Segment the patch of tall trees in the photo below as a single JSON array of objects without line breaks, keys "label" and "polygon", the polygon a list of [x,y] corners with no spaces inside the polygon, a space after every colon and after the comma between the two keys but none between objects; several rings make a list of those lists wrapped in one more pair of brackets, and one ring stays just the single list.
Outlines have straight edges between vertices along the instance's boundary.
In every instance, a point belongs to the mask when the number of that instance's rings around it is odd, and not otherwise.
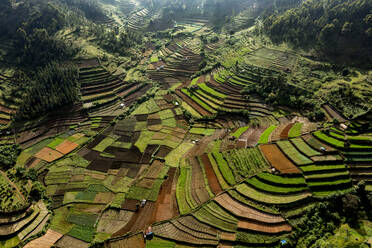
[{"label": "patch of tall trees", "polygon": [[243,90],[242,93],[247,95],[254,94],[258,95],[263,98],[266,102],[277,106],[282,105],[297,109],[308,110],[307,114],[309,118],[316,120],[322,119],[324,115],[320,108],[320,101],[314,98],[314,93],[288,83],[288,79],[282,74],[273,74],[268,76],[262,76],[259,83],[247,85]]},{"label": "patch of tall trees", "polygon": [[281,14],[274,14],[265,19],[265,30],[274,43],[279,43],[284,41],[289,42],[298,47],[307,48],[315,48],[325,54],[332,56],[342,56],[349,59],[365,61],[367,60],[372,61],[372,1],[368,0],[336,0],[332,1],[326,0],[307,0],[301,6],[288,10]]},{"label": "patch of tall trees", "polygon": [[143,36],[139,33],[128,29],[124,30],[120,30],[118,27],[110,28],[104,27],[102,25],[94,26],[92,33],[97,37],[97,41],[100,47],[101,47],[109,52],[116,53],[124,56],[128,54],[128,49],[137,45],[143,44],[142,43]]},{"label": "patch of tall trees", "polygon": [[66,105],[72,104],[79,100],[78,68],[72,64],[62,64],[53,62],[38,70],[31,76],[24,75],[21,83],[27,84],[25,96],[16,116],[17,119],[30,119],[42,116],[44,113]]},{"label": "patch of tall trees", "polygon": [[7,170],[13,166],[16,162],[17,158],[21,151],[20,147],[17,145],[6,145],[4,146],[0,146],[0,169],[3,170]]},{"label": "patch of tall trees", "polygon": [[17,50],[16,53],[19,64],[23,66],[29,67],[33,67],[42,66],[52,61],[63,61],[72,58],[80,49],[71,43],[58,39],[48,33],[47,29],[34,29],[28,34],[23,28],[19,28],[17,33],[16,46]]}]

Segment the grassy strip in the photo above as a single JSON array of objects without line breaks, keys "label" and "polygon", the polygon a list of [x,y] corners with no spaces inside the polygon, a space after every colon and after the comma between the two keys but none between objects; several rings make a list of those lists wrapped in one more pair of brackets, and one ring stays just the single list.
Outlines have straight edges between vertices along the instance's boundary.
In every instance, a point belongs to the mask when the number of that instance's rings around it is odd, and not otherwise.
[{"label": "grassy strip", "polygon": [[316,181],[318,182],[312,181],[314,182],[308,182],[309,187],[316,187],[323,186],[327,187],[328,186],[332,186],[342,184],[346,184],[351,183],[351,179],[339,179],[341,180],[331,181],[324,181],[320,182]]},{"label": "grassy strip", "polygon": [[221,153],[213,153],[213,156],[215,160],[216,161],[220,171],[227,183],[232,186],[233,185],[236,183],[235,178],[231,170],[226,161]]},{"label": "grassy strip", "polygon": [[229,232],[235,232],[237,228],[237,223],[231,223],[224,220],[218,218],[218,217],[207,210],[206,207],[204,207],[193,213],[193,216],[200,221],[213,227]]},{"label": "grassy strip", "polygon": [[181,143],[177,148],[172,150],[165,158],[165,163],[167,166],[174,167],[178,167],[179,165],[180,160],[185,153],[191,148],[193,147],[193,144],[191,143]]},{"label": "grassy strip", "polygon": [[145,150],[147,146],[151,140],[153,135],[154,135],[154,132],[150,131],[142,131],[139,138],[135,144],[136,147],[143,153]]},{"label": "grassy strip", "polygon": [[182,104],[181,104],[183,108],[191,114],[194,118],[198,119],[202,117],[198,112],[189,105],[186,102],[182,101]]},{"label": "grassy strip", "polygon": [[327,173],[314,174],[306,176],[307,181],[308,180],[319,179],[325,179],[335,177],[348,177],[349,175],[349,173],[346,169],[345,171],[330,173],[329,172]]},{"label": "grassy strip", "polygon": [[177,203],[179,208],[180,214],[184,214],[190,211],[191,209],[187,203],[186,198],[186,192],[185,188],[186,186],[187,174],[190,173],[190,168],[186,167],[181,167],[180,170],[180,175],[178,179],[176,190],[176,195]]},{"label": "grassy strip", "polygon": [[249,126],[245,126],[247,127],[241,127],[232,134],[232,136],[236,137],[237,138],[238,138],[245,132],[249,129]]},{"label": "grassy strip", "polygon": [[225,99],[226,97],[226,95],[219,92],[209,87],[204,83],[200,84],[199,83],[199,87],[203,90],[209,93],[210,95],[215,96],[218,98]]},{"label": "grassy strip", "polygon": [[275,214],[279,214],[279,211],[270,207],[263,205],[260,204],[245,197],[240,194],[235,190],[229,190],[228,193],[231,197],[240,202],[251,207],[264,212],[269,213]]},{"label": "grassy strip", "polygon": [[317,131],[313,133],[314,136],[320,140],[323,141],[328,144],[337,148],[344,148],[344,142],[343,142],[339,140],[328,136],[322,132],[321,131]]},{"label": "grassy strip", "polygon": [[257,179],[257,177],[254,177],[247,180],[246,181],[247,183],[256,188],[262,191],[266,191],[272,193],[277,193],[286,194],[295,193],[307,190],[309,188],[305,187],[295,187],[287,186],[289,187],[284,187],[273,185],[267,184]]},{"label": "grassy strip", "polygon": [[314,165],[310,165],[308,166],[304,166],[300,167],[302,171],[307,172],[315,172],[320,171],[335,170],[346,169],[345,165],[320,165],[322,166]]},{"label": "grassy strip", "polygon": [[289,140],[294,144],[296,148],[302,152],[307,156],[311,157],[312,156],[316,156],[321,155],[321,153],[315,150],[311,147],[301,138],[297,138]]},{"label": "grassy strip", "polygon": [[110,137],[106,137],[105,139],[101,141],[98,145],[93,148],[93,150],[95,150],[101,152],[102,152],[115,141],[114,139]]},{"label": "grassy strip", "polygon": [[55,138],[52,142],[47,145],[48,147],[54,149],[65,140],[61,138],[56,137],[58,138]]},{"label": "grassy strip", "polygon": [[303,165],[308,165],[313,163],[312,160],[311,160],[299,152],[298,151],[290,142],[291,141],[285,140],[287,141],[278,141],[277,143],[280,148],[295,164],[300,166]]},{"label": "grassy strip", "polygon": [[270,134],[278,127],[274,125],[272,125],[264,131],[261,135],[258,143],[261,144],[267,143],[269,139]]},{"label": "grassy strip", "polygon": [[243,183],[241,184],[240,184],[236,187],[237,191],[249,198],[258,202],[260,202],[266,204],[287,204],[292,203],[306,198],[310,195],[308,194],[300,194],[283,196],[264,193],[261,192],[255,189],[250,187],[247,184]]},{"label": "grassy strip", "polygon": [[198,134],[202,135],[209,136],[213,135],[215,131],[215,129],[205,128],[191,128],[191,130],[189,132],[193,134]]},{"label": "grassy strip", "polygon": [[285,177],[268,173],[261,173],[257,175],[257,177],[266,181],[276,183],[274,184],[289,185],[294,185],[298,184],[299,185],[303,185],[307,183],[303,177]]},{"label": "grassy strip", "polygon": [[181,91],[186,95],[196,102],[196,103],[209,112],[213,114],[214,113],[216,113],[216,111],[212,109],[212,108],[202,101],[197,97],[193,94],[192,94],[186,89],[182,89]]},{"label": "grassy strip", "polygon": [[298,122],[294,124],[290,130],[288,134],[288,137],[291,138],[301,136],[301,130],[303,126],[303,123]]},{"label": "grassy strip", "polygon": [[145,102],[140,105],[139,106],[132,114],[133,115],[151,114],[152,113],[159,112],[160,110],[160,109],[156,103],[154,99],[155,98],[150,98],[149,100]]}]

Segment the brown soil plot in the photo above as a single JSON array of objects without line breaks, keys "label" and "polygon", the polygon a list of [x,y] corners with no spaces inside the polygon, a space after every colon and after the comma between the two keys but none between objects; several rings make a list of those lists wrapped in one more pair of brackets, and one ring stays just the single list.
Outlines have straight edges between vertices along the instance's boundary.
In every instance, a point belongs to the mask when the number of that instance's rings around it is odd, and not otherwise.
[{"label": "brown soil plot", "polygon": [[209,159],[207,155],[205,154],[204,154],[200,157],[205,168],[206,173],[208,180],[209,185],[212,191],[215,195],[223,191],[214,172],[213,168]]},{"label": "brown soil plot", "polygon": [[269,144],[267,145],[261,145],[260,148],[264,155],[271,165],[279,171],[284,174],[301,173],[301,171],[285,156],[275,144]]},{"label": "brown soil plot", "polygon": [[63,141],[60,145],[59,144],[56,148],[57,151],[62,153],[63,154],[67,154],[69,153],[78,147],[79,145],[75,143],[68,140]]},{"label": "brown soil plot", "polygon": [[44,147],[43,149],[36,154],[35,153],[35,157],[36,157],[43,160],[47,162],[51,162],[62,157],[63,155],[63,154],[48,147]]}]

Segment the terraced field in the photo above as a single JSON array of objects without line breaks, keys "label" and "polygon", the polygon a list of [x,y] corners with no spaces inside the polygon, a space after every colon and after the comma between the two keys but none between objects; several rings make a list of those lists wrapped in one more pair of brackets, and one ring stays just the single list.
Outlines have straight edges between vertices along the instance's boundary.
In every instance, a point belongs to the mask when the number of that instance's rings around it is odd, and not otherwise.
[{"label": "terraced field", "polygon": [[[294,231],[307,209],[320,202],[325,202],[339,194],[351,192],[355,185],[363,180],[366,191],[372,191],[372,136],[357,123],[346,119],[328,104],[322,106],[330,122],[315,123],[287,106],[272,106],[267,103],[270,96],[260,98],[258,94],[252,94],[249,86],[260,84],[269,77],[296,72],[301,65],[302,55],[265,47],[261,43],[253,44],[249,32],[244,38],[248,42],[242,56],[223,63],[214,57],[207,57],[215,52],[223,58],[225,48],[238,34],[222,34],[215,39],[210,20],[176,17],[176,22],[167,24],[171,29],[144,35],[145,46],[140,55],[111,61],[102,58],[78,61],[81,102],[58,110],[39,123],[27,124],[17,132],[8,129],[0,139],[0,145],[18,143],[22,148],[15,165],[33,172],[20,181],[15,181],[10,171],[0,171],[1,204],[8,207],[0,210],[0,247],[11,247],[25,241],[27,247],[88,247],[94,243],[108,247],[183,247],[276,247]],[[120,1],[123,25],[134,32],[144,33],[153,24],[163,29],[155,8],[145,8],[137,1]],[[30,177],[35,177],[46,189],[45,193],[51,200],[49,208],[42,201],[28,202],[33,187]],[[0,97],[0,125],[7,126],[18,107],[3,100],[3,93]],[[103,25],[115,25],[116,12],[109,12],[112,16],[95,20]],[[239,26],[248,25],[254,19],[238,15],[232,22]],[[147,230],[152,230],[154,238],[145,242],[143,234]],[[110,72],[117,67],[124,69],[120,77]],[[11,79],[0,77],[1,84]],[[344,123],[347,127],[336,125],[337,121]],[[168,37],[161,41],[160,35]]]}]

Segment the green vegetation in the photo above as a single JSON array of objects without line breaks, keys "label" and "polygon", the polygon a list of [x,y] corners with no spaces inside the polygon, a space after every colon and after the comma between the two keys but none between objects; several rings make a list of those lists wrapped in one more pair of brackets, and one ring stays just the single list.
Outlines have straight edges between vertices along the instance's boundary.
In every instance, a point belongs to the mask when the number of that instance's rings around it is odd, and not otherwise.
[{"label": "green vegetation", "polygon": [[236,130],[232,135],[233,136],[237,138],[239,138],[243,133],[249,129],[249,126],[245,126],[247,127],[241,127]]},{"label": "green vegetation", "polygon": [[291,141],[278,141],[277,143],[280,148],[295,164],[300,166],[303,165],[308,165],[313,163],[314,162],[299,152],[290,142]]},{"label": "green vegetation", "polygon": [[254,148],[246,149],[237,149],[231,150],[227,152],[223,152],[223,155],[226,160],[234,172],[236,180],[239,180],[246,177],[261,171],[267,169],[269,166],[266,161],[263,157],[258,147]]},{"label": "green vegetation", "polygon": [[288,186],[286,187],[284,183],[283,186],[273,185],[271,185],[261,181],[255,177],[254,177],[247,180],[246,181],[249,185],[254,187],[255,188],[261,190],[259,191],[264,191],[272,193],[287,194],[289,194],[303,191],[309,189],[306,187],[292,187]]},{"label": "green vegetation", "polygon": [[65,64],[51,63],[43,68],[38,70],[33,77],[29,78],[25,74],[22,78],[20,83],[27,87],[23,101],[17,113],[17,119],[31,119],[40,116],[40,113],[44,113],[66,105],[72,104],[79,99],[78,84],[77,77],[78,79],[77,67],[72,64]]},{"label": "green vegetation", "polygon": [[[212,153],[213,157],[218,166],[220,171],[223,176],[223,177],[230,186],[234,185],[236,182],[233,174],[228,164],[221,153]],[[212,161],[212,157],[210,156],[211,161]]]},{"label": "green vegetation", "polygon": [[290,130],[288,134],[289,139],[290,138],[297,137],[301,135],[301,131],[303,124],[303,123],[298,122],[296,123],[295,123],[293,127]]},{"label": "green vegetation", "polygon": [[[333,55],[343,57],[348,56],[353,58],[360,63],[370,60],[364,57],[365,52],[371,51],[371,47],[367,44],[371,41],[371,14],[366,10],[371,9],[372,5],[369,1],[357,0],[359,1],[348,0],[344,1],[338,0],[331,3],[324,0],[318,1],[305,2],[298,7],[289,10],[279,15],[273,15],[265,20],[265,28],[271,39],[275,42],[289,41],[296,46],[303,47],[316,47],[322,52],[328,55]],[[337,22],[334,22],[333,16],[337,16]],[[344,13],[343,9],[350,10]],[[332,16],[327,15],[332,12]],[[360,25],[353,25],[356,23]]]},{"label": "green vegetation", "polygon": [[294,144],[296,148],[307,156],[309,157],[314,156],[321,155],[321,153],[317,151],[312,148],[301,138],[297,138],[289,140]]},{"label": "green vegetation", "polygon": [[278,126],[272,125],[264,131],[261,135],[258,143],[261,144],[267,143],[269,140],[269,138],[271,134],[276,128]]},{"label": "green vegetation", "polygon": [[8,169],[16,163],[18,155],[20,154],[21,150],[19,146],[17,145],[6,145],[4,146],[0,146],[0,167],[3,171],[4,169],[6,170]]},{"label": "green vegetation", "polygon": [[54,149],[65,140],[61,138],[59,138],[57,136],[57,138],[52,141],[52,142],[48,144],[48,147],[52,148],[53,149]]},{"label": "green vegetation", "polygon": [[320,140],[328,144],[337,148],[344,148],[344,142],[337,139],[331,137],[320,131],[317,131],[313,133],[314,136]]},{"label": "green vegetation", "polygon": [[101,152],[102,152],[115,141],[114,139],[110,137],[107,137],[99,143],[95,148],[94,146],[94,150]]},{"label": "green vegetation", "polygon": [[213,134],[215,131],[215,129],[205,128],[191,128],[189,132],[193,134],[198,134],[208,136],[214,135]]}]

